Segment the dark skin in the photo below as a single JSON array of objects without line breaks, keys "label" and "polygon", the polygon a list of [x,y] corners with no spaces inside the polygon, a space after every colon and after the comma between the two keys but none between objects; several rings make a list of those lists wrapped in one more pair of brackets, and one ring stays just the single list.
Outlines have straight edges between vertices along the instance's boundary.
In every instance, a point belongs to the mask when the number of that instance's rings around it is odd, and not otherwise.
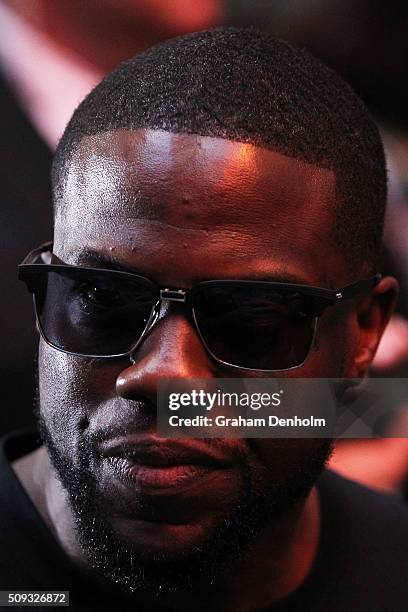
[{"label": "dark skin", "polygon": [[[84,250],[94,250],[165,286],[188,287],[201,280],[228,278],[286,280],[326,287],[342,287],[353,280],[332,237],[335,174],[266,149],[222,139],[150,130],[119,131],[83,139],[71,160],[63,202],[55,221],[54,255],[67,264],[93,264],[83,257]],[[41,342],[39,363],[41,411],[59,451],[75,463],[83,429],[79,424],[86,419],[88,432],[123,423],[138,429],[138,436],[147,434],[139,414],[131,409],[131,400],[143,398],[155,403],[157,382],[160,377],[231,377],[239,374],[211,361],[193,327],[180,310],[169,308],[139,348],[134,365],[127,360],[93,361],[60,353]],[[121,538],[136,549],[175,552],[193,547],[211,534],[220,518],[239,495],[243,477],[232,458],[237,447],[261,490],[272,482],[284,484],[314,451],[318,440],[226,440],[219,451],[230,460],[226,468],[184,491],[156,492],[155,502],[161,521],[152,524],[146,516],[128,515],[118,500],[131,503],[132,491],[118,489],[101,462],[93,465],[94,473],[110,504],[112,525]],[[224,609],[248,610],[267,605],[291,592],[303,581],[313,564],[319,537],[319,501],[314,487],[308,496],[269,524],[225,587]],[[384,278],[367,297],[351,303],[345,310],[328,309],[319,322],[316,345],[302,367],[282,375],[297,377],[363,376],[371,362],[394,303],[397,287],[395,279]],[[66,553],[86,569],[88,562],[78,543],[70,504],[43,447],[13,464],[21,480]],[[183,607],[182,599],[173,605]]]}]

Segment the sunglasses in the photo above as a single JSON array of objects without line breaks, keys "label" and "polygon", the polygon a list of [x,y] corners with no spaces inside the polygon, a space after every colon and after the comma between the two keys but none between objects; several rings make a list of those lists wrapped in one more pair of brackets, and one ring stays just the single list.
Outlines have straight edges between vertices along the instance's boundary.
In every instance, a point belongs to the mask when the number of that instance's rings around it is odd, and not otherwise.
[{"label": "sunglasses", "polygon": [[313,346],[318,320],[325,309],[353,298],[367,294],[380,280],[380,274],[336,290],[291,283],[243,280],[212,280],[200,282],[190,289],[160,287],[148,278],[128,272],[88,267],[50,264],[52,252],[52,243],[47,243],[31,252],[19,267],[19,278],[24,281],[33,296],[38,329],[47,344],[64,353],[93,358],[112,358],[129,356],[134,363],[133,355],[160,317],[162,303],[176,302],[184,305],[188,317],[193,323],[206,350],[215,361],[224,365],[249,371],[272,372],[300,367],[306,360]]}]

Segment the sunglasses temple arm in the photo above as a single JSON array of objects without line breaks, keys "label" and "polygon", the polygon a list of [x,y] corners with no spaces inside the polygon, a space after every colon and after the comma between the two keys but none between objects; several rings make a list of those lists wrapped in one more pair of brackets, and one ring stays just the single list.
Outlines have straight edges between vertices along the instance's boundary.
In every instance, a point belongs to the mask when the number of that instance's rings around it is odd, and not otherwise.
[{"label": "sunglasses temple arm", "polygon": [[340,290],[337,294],[339,297],[339,299],[349,299],[360,296],[365,295],[374,287],[381,281],[382,275],[379,273],[369,279],[357,282],[347,286]]}]

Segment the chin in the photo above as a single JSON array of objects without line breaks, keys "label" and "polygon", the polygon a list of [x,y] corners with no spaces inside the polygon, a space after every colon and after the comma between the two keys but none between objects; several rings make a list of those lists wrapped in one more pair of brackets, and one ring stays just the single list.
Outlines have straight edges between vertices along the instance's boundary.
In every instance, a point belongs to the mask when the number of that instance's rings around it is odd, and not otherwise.
[{"label": "chin", "polygon": [[153,556],[186,556],[210,540],[217,530],[217,524],[214,517],[208,517],[193,523],[177,524],[145,520],[115,519],[112,525],[112,530],[118,541],[122,542],[126,548],[146,557]]}]

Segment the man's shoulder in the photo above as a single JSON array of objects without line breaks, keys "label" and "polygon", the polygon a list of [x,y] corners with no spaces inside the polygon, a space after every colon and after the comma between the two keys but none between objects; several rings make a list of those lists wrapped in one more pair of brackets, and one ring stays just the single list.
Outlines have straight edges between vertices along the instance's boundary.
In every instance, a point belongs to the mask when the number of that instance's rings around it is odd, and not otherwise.
[{"label": "man's shoulder", "polygon": [[321,532],[318,556],[315,565],[314,580],[311,581],[311,591],[315,594],[318,590],[318,605],[314,605],[309,609],[341,611],[348,609],[359,610],[403,610],[408,597],[408,583],[406,576],[408,569],[407,543],[408,539],[408,505],[396,495],[382,494],[351,480],[345,478],[330,470],[326,470],[317,482],[321,511]]},{"label": "man's shoulder", "polygon": [[408,505],[400,496],[378,492],[352,480],[345,478],[330,470],[326,470],[320,478],[318,485],[325,525],[332,537],[336,539],[340,548],[346,549],[348,545],[352,545],[355,562],[365,557],[364,564],[375,565],[390,560],[394,568],[398,559],[408,570],[408,556],[407,552],[408,534]]},{"label": "man's shoulder", "polygon": [[0,531],[0,543],[22,538],[32,533],[35,528],[43,529],[42,519],[16,473],[13,462],[24,456],[30,456],[39,445],[38,433],[29,429],[7,434],[0,439],[0,519],[2,527]]},{"label": "man's shoulder", "polygon": [[408,526],[408,504],[399,496],[395,494],[380,492],[361,484],[358,482],[342,476],[336,472],[328,469],[323,472],[318,482],[319,491],[324,495],[330,495],[336,503],[340,502],[345,505],[350,506],[356,514],[359,510],[365,510],[369,509],[370,513],[373,518],[378,517],[392,516]]}]

